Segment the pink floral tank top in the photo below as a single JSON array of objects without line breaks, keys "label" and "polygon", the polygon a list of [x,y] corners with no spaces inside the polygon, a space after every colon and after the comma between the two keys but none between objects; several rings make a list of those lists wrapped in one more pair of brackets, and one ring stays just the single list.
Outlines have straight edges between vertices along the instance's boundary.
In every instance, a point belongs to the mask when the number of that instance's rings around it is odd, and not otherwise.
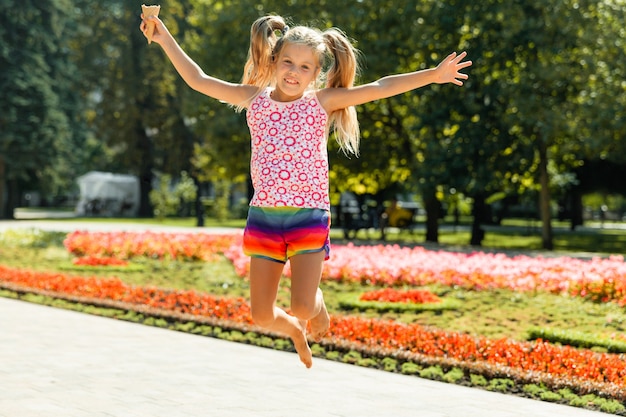
[{"label": "pink floral tank top", "polygon": [[307,91],[300,99],[290,102],[278,102],[271,99],[270,94],[272,89],[268,88],[256,97],[248,107],[246,118],[251,134],[251,177],[255,193],[249,205],[260,207],[279,207],[283,206],[309,208],[330,209],[327,143],[327,124],[328,116],[318,100],[315,91]]}]

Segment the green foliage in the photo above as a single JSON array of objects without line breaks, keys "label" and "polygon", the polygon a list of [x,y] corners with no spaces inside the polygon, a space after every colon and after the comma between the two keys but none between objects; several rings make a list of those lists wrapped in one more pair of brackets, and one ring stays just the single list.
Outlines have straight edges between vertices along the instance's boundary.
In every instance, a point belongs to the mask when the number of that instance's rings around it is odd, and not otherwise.
[{"label": "green foliage", "polygon": [[398,363],[395,359],[388,357],[386,357],[382,359],[381,364],[384,370],[390,372],[396,372],[398,367]]},{"label": "green foliage", "polygon": [[230,217],[230,204],[231,190],[234,184],[245,182],[246,176],[242,175],[238,175],[234,172],[232,167],[228,167],[218,157],[217,152],[213,145],[203,144],[194,146],[194,155],[192,159],[192,163],[195,169],[199,173],[198,176],[201,181],[210,182],[213,186],[215,196],[211,204],[209,215],[216,218],[219,221],[224,221]]},{"label": "green foliage", "polygon": [[528,340],[540,339],[554,343],[558,343],[581,348],[600,348],[611,353],[626,353],[626,342],[618,340],[601,337],[596,334],[580,332],[581,331],[546,328],[532,328],[528,330]]},{"label": "green foliage", "polygon": [[339,301],[339,307],[346,310],[351,310],[355,309],[363,311],[372,310],[382,313],[389,312],[411,312],[415,313],[423,311],[440,312],[447,310],[454,310],[460,308],[461,304],[458,300],[450,299],[443,299],[438,303],[411,303],[364,301],[360,301],[357,296],[344,296]]},{"label": "green foliage", "polygon": [[[161,15],[171,32],[206,73],[228,81],[240,81],[248,47],[250,23],[261,14],[281,13],[294,23],[343,28],[363,52],[363,69],[359,83],[369,82],[388,74],[418,70],[436,65],[451,50],[467,50],[474,63],[463,89],[437,85],[358,107],[363,140],[360,158],[345,158],[330,139],[331,184],[334,195],[346,189],[390,195],[398,190],[420,192],[430,189],[456,190],[469,198],[501,191],[513,196],[538,187],[540,167],[548,168],[554,193],[560,193],[573,184],[571,171],[587,158],[624,162],[626,125],[618,116],[626,104],[623,81],[626,77],[626,37],[623,31],[626,10],[621,1],[586,2],[553,0],[461,2],[424,1],[401,4],[388,0],[373,2],[284,2],[163,0]],[[154,171],[175,175],[184,170],[226,189],[233,184],[245,184],[249,159],[249,139],[244,115],[187,87],[156,44],[148,45],[138,29],[139,3],[117,0],[98,2],[54,0],[49,5],[9,0],[0,22],[0,92],[0,172],[4,164],[10,201],[16,201],[24,187],[52,192],[71,189],[74,178],[88,168],[137,174],[142,180],[142,215],[150,215],[148,193]],[[214,208],[216,216],[227,218],[227,193],[218,193]],[[208,153],[211,163],[201,161]]]},{"label": "green foliage", "polygon": [[491,391],[504,392],[508,392],[511,388],[515,386],[515,384],[513,380],[506,378],[495,378],[490,380],[486,388]]},{"label": "green foliage", "polygon": [[612,399],[607,399],[599,397],[594,401],[595,406],[596,404],[602,412],[615,414],[626,411],[626,407],[620,402],[616,400]]},{"label": "green foliage", "polygon": [[325,353],[326,351],[324,347],[318,343],[314,343],[310,346],[313,356],[318,357],[325,357]]},{"label": "green foliage", "polygon": [[45,232],[39,229],[32,228],[34,229],[9,229],[0,234],[0,245],[7,247],[18,247],[41,248],[45,248],[53,246],[60,246],[65,238],[66,233],[60,232]]},{"label": "green foliage", "polygon": [[91,273],[110,272],[141,272],[145,270],[144,265],[134,264],[129,264],[125,266],[99,266],[79,265],[75,265],[69,261],[64,263],[60,263],[58,268],[61,270],[70,271],[75,271],[77,274],[79,271]]},{"label": "green foliage", "polygon": [[436,365],[437,366],[431,366],[426,368],[419,371],[419,376],[423,378],[439,380],[443,379],[444,374],[443,371],[440,366]]},{"label": "green foliage", "polygon": [[533,384],[527,384],[522,387],[523,391],[525,392],[534,398],[540,399],[544,401],[556,402],[560,401],[565,397],[559,392],[554,392],[547,388],[543,385]]},{"label": "green foliage", "polygon": [[444,374],[443,379],[443,381],[451,383],[455,383],[463,379],[465,375],[463,370],[460,368],[454,368]]},{"label": "green foliage", "polygon": [[183,171],[179,180],[172,188],[172,179],[170,175],[166,174],[162,174],[159,179],[159,187],[150,191],[149,195],[151,202],[154,207],[154,213],[157,219],[162,219],[168,216],[176,214],[179,210],[181,205],[185,203],[189,203],[195,201],[197,193],[197,188],[193,181],[185,171]]},{"label": "green foliage", "polygon": [[257,339],[257,344],[260,346],[268,348],[273,348],[274,346],[274,339],[271,338],[267,336],[262,336],[258,338]]},{"label": "green foliage", "polygon": [[557,402],[561,400],[562,398],[558,393],[550,392],[552,391],[547,391],[543,393],[538,397],[542,400],[549,402]]},{"label": "green foliage", "polygon": [[354,364],[358,362],[363,359],[360,353],[356,351],[351,350],[343,355],[342,360],[342,362],[347,363]]},{"label": "green foliage", "polygon": [[400,371],[402,374],[409,375],[415,375],[419,374],[422,369],[422,367],[412,362],[404,362],[401,366]]},{"label": "green foliage", "polygon": [[371,358],[363,358],[359,360],[358,360],[356,364],[357,365],[362,367],[377,368],[378,366],[378,361],[375,360]]},{"label": "green foliage", "polygon": [[470,373],[470,378],[471,384],[475,386],[484,387],[488,385],[488,381],[487,380],[483,375],[471,374]]},{"label": "green foliage", "polygon": [[196,323],[192,322],[176,322],[174,325],[174,330],[190,333],[192,332],[196,325]]},{"label": "green foliage", "polygon": [[614,400],[608,400],[604,398],[597,396],[593,394],[588,394],[578,397],[572,398],[569,403],[573,406],[580,407],[584,407],[588,406],[592,404],[599,408],[601,411],[613,413],[622,412],[626,409],[624,405]]},{"label": "green foliage", "polygon": [[21,193],[27,190],[40,190],[44,195],[58,193],[60,189],[68,190],[81,168],[82,145],[85,137],[80,99],[77,89],[79,72],[71,59],[73,52],[68,46],[78,29],[76,10],[70,0],[54,0],[46,2],[8,0],[3,2],[0,20],[0,107],[0,218],[12,217],[12,212],[21,197]]},{"label": "green foliage", "polygon": [[274,348],[278,350],[288,351],[292,351],[294,350],[292,342],[290,340],[282,339],[279,338],[274,340]]}]

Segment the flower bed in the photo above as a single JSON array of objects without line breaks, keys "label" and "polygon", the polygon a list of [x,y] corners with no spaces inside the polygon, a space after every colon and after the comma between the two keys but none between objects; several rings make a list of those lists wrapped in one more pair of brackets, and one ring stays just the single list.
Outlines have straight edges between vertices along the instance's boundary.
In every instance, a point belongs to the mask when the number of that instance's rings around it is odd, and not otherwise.
[{"label": "flower bed", "polygon": [[72,259],[72,264],[78,266],[101,266],[105,267],[110,266],[120,266],[124,267],[129,265],[128,261],[112,257],[83,256]]},{"label": "flower bed", "polygon": [[248,304],[246,300],[242,298],[233,299],[215,297],[209,294],[200,294],[194,291],[170,291],[152,287],[131,286],[118,279],[102,279],[95,277],[84,277],[58,273],[49,273],[26,270],[12,269],[0,265],[0,283],[7,283],[35,289],[96,299],[111,300],[132,304],[141,305],[188,314],[200,316],[211,316],[219,319],[232,320],[241,323],[252,323]]},{"label": "flower bed", "polygon": [[[383,286],[417,286],[436,284],[479,290],[502,288],[518,291],[534,291],[538,290],[580,297],[599,302],[615,302],[626,307],[626,264],[622,256],[613,256],[606,259],[596,258],[588,261],[567,257],[550,258],[523,256],[509,257],[505,255],[477,252],[469,254],[427,250],[421,247],[410,248],[393,245],[355,246],[351,244],[345,246],[333,245],[330,260],[324,263],[323,279]],[[64,243],[67,249],[75,255],[110,256],[125,259],[140,256],[186,260],[212,260],[219,254],[224,254],[233,264],[237,273],[244,278],[248,274],[249,260],[241,251],[241,238],[240,234],[214,235],[198,233],[113,232],[109,233],[79,232],[69,233]],[[290,273],[287,265],[286,274]]]},{"label": "flower bed", "polygon": [[71,253],[77,256],[108,256],[123,259],[129,259],[142,256],[159,259],[167,258],[181,260],[200,260],[207,261],[214,260],[216,256],[234,245],[239,247],[241,240],[241,236],[237,234],[228,234],[220,235],[197,233],[162,233],[146,231],[142,232],[99,232],[77,231],[69,234],[64,241],[65,248]]},{"label": "flower bed", "polygon": [[[626,307],[626,264],[622,256],[613,256],[606,259],[596,258],[588,261],[567,257],[550,258],[523,256],[509,257],[503,254],[493,254],[478,252],[470,254],[428,250],[421,247],[412,248],[395,245],[357,246],[350,244],[345,246],[333,245],[330,259],[324,264],[323,279],[341,282],[350,282],[381,286],[418,286],[437,284],[474,290],[507,289],[526,292],[539,290],[557,294],[566,294],[598,302],[614,302]],[[238,248],[232,247],[224,253],[233,263],[240,276],[247,275],[247,259]],[[288,267],[285,274],[290,275]]]},{"label": "flower bed", "polygon": [[[590,350],[554,345],[540,340],[533,342],[519,342],[506,339],[495,340],[429,328],[414,324],[403,324],[387,320],[366,319],[359,317],[333,315],[325,343],[355,347],[373,356],[382,355],[403,356],[417,360],[427,359],[452,363],[495,375],[513,375],[530,380],[604,393],[621,400],[626,399],[626,356],[594,352]],[[212,317],[234,323],[252,325],[249,307],[245,299],[216,298],[207,294],[199,294],[194,291],[167,291],[156,288],[130,286],[117,279],[102,279],[13,269],[0,266],[0,283],[102,300],[111,300],[202,317]]]},{"label": "flower bed", "polygon": [[[501,288],[517,291],[542,291],[579,297],[598,302],[614,302],[626,306],[626,266],[622,257],[597,258],[587,261],[565,257],[549,258],[480,253],[464,254],[388,245],[365,246],[334,245],[330,259],[324,266],[323,279],[388,287],[436,284],[480,291]],[[558,387],[569,386],[583,392],[600,392],[621,400],[626,399],[626,359],[624,355],[601,353],[554,344],[541,340],[521,342],[506,339],[494,340],[384,320],[371,320],[358,317],[333,315],[330,333],[323,343],[354,348],[373,356],[407,357],[423,363],[450,364],[484,374],[514,377]],[[249,260],[241,251],[241,235],[209,235],[190,233],[117,232],[109,233],[74,232],[68,235],[65,244],[69,251],[78,256],[104,256],[128,259],[139,256],[185,260],[213,260],[219,254],[223,254],[232,262],[239,276],[247,277]],[[0,282],[14,275],[22,285],[64,293],[78,294],[99,299],[115,300],[203,317],[219,317],[234,323],[252,324],[245,300],[218,299],[191,291],[165,291],[153,288],[130,287],[116,280],[102,280],[53,274],[43,277],[38,273],[0,269]],[[353,300],[358,303],[403,305],[419,305],[391,301],[392,289],[378,293],[389,298],[386,302]]]},{"label": "flower bed", "polygon": [[392,288],[379,289],[381,290],[365,292],[358,298],[362,301],[373,301],[399,303],[415,303],[419,304],[438,303],[442,301],[438,296],[427,290],[410,290],[402,291]]}]

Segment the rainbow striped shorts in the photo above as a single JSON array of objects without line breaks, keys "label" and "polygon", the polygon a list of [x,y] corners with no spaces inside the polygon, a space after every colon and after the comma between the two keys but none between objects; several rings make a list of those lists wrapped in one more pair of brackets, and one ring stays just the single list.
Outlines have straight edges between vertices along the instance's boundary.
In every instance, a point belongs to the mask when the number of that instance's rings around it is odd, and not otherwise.
[{"label": "rainbow striped shorts", "polygon": [[325,259],[329,259],[330,247],[330,214],[327,210],[308,208],[282,207],[262,207],[250,206],[243,240],[243,250],[245,254],[252,257],[268,259],[277,262],[284,263],[294,255],[319,252],[323,250],[327,253]]}]

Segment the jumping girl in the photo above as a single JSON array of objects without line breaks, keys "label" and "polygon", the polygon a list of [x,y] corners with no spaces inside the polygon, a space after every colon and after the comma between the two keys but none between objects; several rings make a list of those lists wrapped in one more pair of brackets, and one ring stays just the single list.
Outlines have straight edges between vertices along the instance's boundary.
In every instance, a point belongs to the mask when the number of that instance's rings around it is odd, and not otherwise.
[{"label": "jumping girl", "polygon": [[[343,33],[336,29],[319,30],[304,26],[289,28],[281,16],[264,16],[255,21],[252,26],[249,52],[241,84],[232,83],[209,76],[184,52],[158,17],[142,16],[141,31],[147,36],[147,22],[155,23],[153,41],[160,45],[185,82],[193,89],[231,105],[239,111],[246,110],[246,116],[251,135],[251,172],[254,194],[250,204],[243,244],[244,253],[250,256],[250,299],[252,318],[260,327],[290,336],[301,360],[307,368],[312,367],[312,354],[308,344],[306,331],[309,323],[313,339],[319,339],[328,331],[330,320],[319,285],[324,261],[329,257],[330,206],[327,143],[329,132],[333,131],[340,146],[347,153],[358,154],[360,133],[355,106],[399,94],[431,84],[451,83],[460,86],[469,76],[459,71],[472,65],[472,61],[463,61],[467,53],[451,53],[435,68],[384,77],[368,84],[353,86],[358,69],[357,51]],[[277,292],[284,266],[288,259],[291,266],[291,315],[276,305]]]}]

